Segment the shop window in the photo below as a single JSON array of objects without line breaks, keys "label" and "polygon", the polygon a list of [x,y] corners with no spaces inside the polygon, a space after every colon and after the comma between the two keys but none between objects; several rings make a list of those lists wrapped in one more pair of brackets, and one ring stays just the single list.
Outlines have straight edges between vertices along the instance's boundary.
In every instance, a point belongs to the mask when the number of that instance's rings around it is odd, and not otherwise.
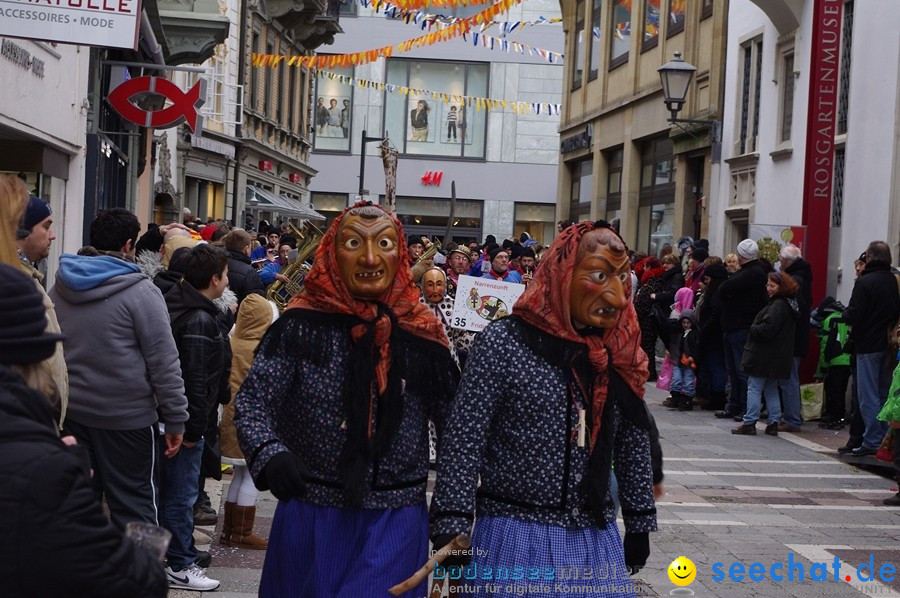
[{"label": "shop window", "polygon": [[686,7],[686,0],[669,0],[669,11],[667,27],[667,38],[676,35],[684,30]]},{"label": "shop window", "polygon": [[844,3],[840,65],[837,130],[837,134],[846,134],[848,129],[849,92],[851,57],[854,9],[854,0],[850,0]]},{"label": "shop window", "polygon": [[582,85],[584,57],[585,35],[585,4],[584,0],[579,0],[576,4],[576,11],[575,15],[576,21],[575,25],[574,48],[574,53],[575,59],[572,65],[573,72],[572,77],[572,89],[577,89]]},{"label": "shop window", "polygon": [[610,22],[611,40],[610,69],[612,69],[627,62],[630,44],[631,30],[631,0],[613,0],[612,17]]},{"label": "shop window", "polygon": [[652,192],[664,187],[674,185],[675,175],[675,163],[673,153],[673,145],[671,139],[667,138],[645,143],[642,153],[641,192],[648,190]]},{"label": "shop window", "polygon": [[736,151],[736,155],[741,155],[758,151],[757,147],[759,124],[759,112],[762,58],[762,39],[758,38],[742,44],[740,52],[741,82],[741,93],[739,99],[738,137]]},{"label": "shop window", "polygon": [[621,205],[621,191],[623,168],[623,150],[621,149],[607,153],[608,173],[608,177],[606,189],[607,193],[607,197],[606,220],[611,222],[616,218],[620,217]]},{"label": "shop window", "polygon": [[340,7],[340,17],[356,17],[358,14],[358,0],[343,0]]},{"label": "shop window", "polygon": [[342,83],[337,76],[342,75],[348,79],[353,77],[353,67],[333,67],[328,71],[336,74],[334,78],[320,76],[316,78],[316,98],[315,108],[313,112],[314,124],[313,130],[315,150],[320,150],[346,152],[350,152],[350,139],[352,112],[352,87],[346,83]]},{"label": "shop window", "polygon": [[[407,234],[443,238],[445,234],[450,216],[450,204],[447,200],[423,198],[398,197],[395,214],[403,225],[404,230]],[[461,242],[481,238],[482,210],[482,201],[457,200],[454,209],[453,220],[450,225],[452,241]]]},{"label": "shop window", "polygon": [[638,241],[637,248],[651,255],[660,256],[667,245],[671,246],[674,227],[675,182],[675,164],[672,139],[664,138],[646,142],[642,148],[642,162],[638,219]]},{"label": "shop window", "polygon": [[540,243],[548,243],[554,238],[555,230],[555,204],[515,203],[515,236],[519,237],[523,232],[527,232],[531,238]]},{"label": "shop window", "polygon": [[593,0],[592,6],[591,25],[591,31],[585,34],[589,36],[590,44],[590,62],[589,79],[593,80],[598,76],[600,61],[601,37],[602,0]]},{"label": "shop window", "polygon": [[[384,133],[403,154],[484,159],[487,111],[465,103],[462,97],[486,97],[488,90],[489,65],[474,63],[458,63],[393,59],[388,61],[386,84],[410,88],[409,94],[385,92],[385,104]],[[414,90],[438,91],[456,97],[447,102],[433,98],[431,94],[416,94]]]},{"label": "shop window", "polygon": [[571,167],[570,210],[570,219],[574,221],[582,220],[581,216],[585,215],[590,213],[591,201],[591,195],[593,184],[593,171],[592,167],[593,161],[592,156],[575,163]]},{"label": "shop window", "polygon": [[322,230],[326,230],[343,210],[348,206],[349,196],[345,194],[311,193],[311,207],[316,211],[326,217],[326,223],[315,222],[314,224]]},{"label": "shop window", "polygon": [[660,257],[670,248],[674,248],[674,202],[645,204],[643,199],[638,211],[638,233],[637,250],[646,251],[648,255]]},{"label": "shop window", "polygon": [[658,46],[659,38],[660,20],[660,0],[644,0],[644,17],[643,30],[642,51]]}]

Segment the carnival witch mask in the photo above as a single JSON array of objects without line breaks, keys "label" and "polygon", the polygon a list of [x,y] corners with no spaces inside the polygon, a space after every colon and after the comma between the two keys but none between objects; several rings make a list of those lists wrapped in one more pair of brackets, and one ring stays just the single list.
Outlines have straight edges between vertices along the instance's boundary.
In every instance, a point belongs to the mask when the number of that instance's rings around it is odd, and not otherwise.
[{"label": "carnival witch mask", "polygon": [[446,282],[444,273],[439,268],[431,268],[425,272],[422,278],[422,292],[424,297],[429,303],[436,304],[442,301],[446,293]]},{"label": "carnival witch mask", "polygon": [[628,307],[629,301],[627,287],[630,277],[630,264],[625,246],[615,233],[606,228],[597,228],[585,234],[579,245],[571,281],[569,304],[570,304],[570,316],[576,328],[590,327],[597,328],[611,328],[616,325],[619,314]]},{"label": "carnival witch mask", "polygon": [[386,214],[381,213],[371,217],[366,214],[349,214],[344,218],[337,236],[337,259],[342,279],[349,293],[356,298],[366,300],[378,300],[392,287],[399,263],[399,239],[397,227]]}]

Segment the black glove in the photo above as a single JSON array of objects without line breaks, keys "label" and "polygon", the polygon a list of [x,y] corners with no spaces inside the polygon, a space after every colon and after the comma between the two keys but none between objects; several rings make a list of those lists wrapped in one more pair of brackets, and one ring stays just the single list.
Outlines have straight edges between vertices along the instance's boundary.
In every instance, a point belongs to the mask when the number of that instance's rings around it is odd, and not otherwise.
[{"label": "black glove", "polygon": [[306,493],[306,485],[303,480],[306,470],[300,458],[289,452],[281,452],[272,457],[264,467],[262,473],[273,495],[281,501],[286,501],[296,498],[302,498]]},{"label": "black glove", "polygon": [[[440,565],[446,569],[453,569],[457,567],[465,567],[471,560],[471,548],[463,554],[459,554],[447,556]],[[432,549],[436,552],[451,542],[456,538],[456,534],[440,534],[431,538],[433,544]]]},{"label": "black glove", "polygon": [[649,538],[649,533],[626,533],[624,539],[624,554],[626,566],[629,568],[630,574],[634,575],[645,565],[650,553]]}]

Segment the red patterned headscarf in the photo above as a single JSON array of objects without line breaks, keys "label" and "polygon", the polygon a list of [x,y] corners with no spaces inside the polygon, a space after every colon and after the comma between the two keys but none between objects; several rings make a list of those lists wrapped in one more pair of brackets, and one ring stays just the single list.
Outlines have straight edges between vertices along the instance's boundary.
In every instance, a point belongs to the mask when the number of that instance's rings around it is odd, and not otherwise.
[{"label": "red patterned headscarf", "polygon": [[[513,308],[513,314],[546,333],[570,342],[587,345],[588,357],[594,374],[592,403],[591,448],[595,447],[601,423],[603,408],[607,399],[609,378],[608,367],[614,368],[628,386],[639,398],[643,398],[644,386],[649,376],[647,355],[641,348],[641,335],[634,306],[630,301],[626,310],[620,312],[615,326],[600,335],[582,335],[575,329],[570,314],[570,295],[571,281],[581,240],[587,233],[601,227],[600,223],[581,222],[566,228],[548,249],[534,278]],[[625,284],[625,295],[631,297],[631,276]]]},{"label": "red patterned headscarf", "polygon": [[[313,265],[304,281],[303,290],[289,302],[287,309],[300,308],[322,312],[353,315],[375,326],[374,347],[378,354],[376,373],[379,393],[383,394],[387,387],[389,370],[391,365],[390,340],[392,325],[390,316],[379,308],[379,303],[392,313],[401,329],[420,338],[437,343],[446,348],[449,344],[441,324],[430,309],[419,302],[419,289],[414,283],[411,270],[407,265],[409,261],[405,235],[401,223],[389,212],[382,207],[364,202],[360,202],[343,211],[335,220],[324,236],[316,251]],[[399,244],[399,263],[393,283],[383,296],[376,301],[361,300],[352,296],[343,282],[337,260],[336,239],[344,218],[350,210],[367,205],[380,209],[390,218],[397,228]],[[352,328],[353,341],[358,341],[367,331],[366,324],[360,324]]]}]

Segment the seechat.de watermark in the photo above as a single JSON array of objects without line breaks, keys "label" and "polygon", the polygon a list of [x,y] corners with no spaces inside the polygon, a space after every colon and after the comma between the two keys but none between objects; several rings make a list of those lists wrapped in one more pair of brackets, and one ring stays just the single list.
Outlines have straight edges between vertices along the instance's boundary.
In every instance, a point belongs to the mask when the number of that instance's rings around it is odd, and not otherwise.
[{"label": "seechat.de watermark", "polygon": [[894,581],[897,571],[896,566],[889,562],[876,564],[872,553],[867,560],[855,567],[848,565],[843,566],[839,558],[835,556],[833,562],[813,562],[808,565],[796,559],[794,553],[789,553],[786,562],[774,562],[770,564],[755,562],[747,564],[737,561],[726,565],[720,562],[712,563],[712,581],[719,582],[727,580],[738,582],[759,582],[770,580],[778,582],[786,581],[795,582],[811,581],[820,582],[832,581],[855,582],[867,582],[878,581],[890,583]]}]

